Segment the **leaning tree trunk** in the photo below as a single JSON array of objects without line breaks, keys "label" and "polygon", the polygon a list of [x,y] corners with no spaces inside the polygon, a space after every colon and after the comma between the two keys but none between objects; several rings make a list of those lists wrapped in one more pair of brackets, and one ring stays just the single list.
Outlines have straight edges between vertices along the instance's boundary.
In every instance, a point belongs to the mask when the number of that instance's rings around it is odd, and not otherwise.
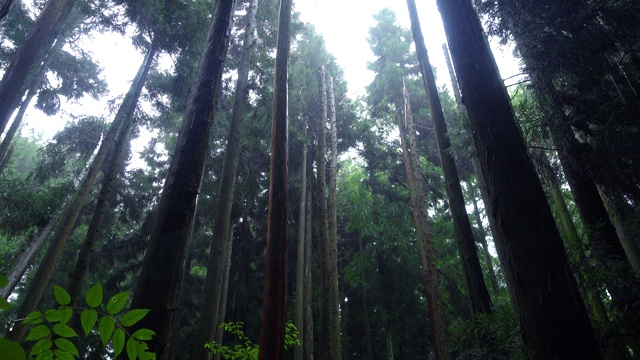
[{"label": "leaning tree trunk", "polygon": [[341,332],[339,307],[340,303],[338,277],[337,224],[337,172],[338,168],[337,137],[336,118],[335,97],[333,83],[333,78],[329,76],[327,89],[328,95],[328,107],[330,111],[330,154],[328,211],[328,271],[330,286],[330,312],[331,310],[329,340],[330,346],[330,356],[331,360],[342,360],[341,342],[340,337]]},{"label": "leaning tree trunk", "polygon": [[270,179],[268,221],[264,299],[259,348],[259,360],[280,360],[284,358],[285,327],[286,317],[287,239],[287,181],[288,171],[287,167],[288,149],[288,62],[290,50],[290,30],[293,0],[281,0],[280,9],[277,40],[277,46],[274,90],[273,94],[271,148]]},{"label": "leaning tree trunk", "polygon": [[[308,146],[306,142],[307,136],[307,118],[303,117],[303,136],[301,170],[300,193],[297,242],[296,276],[295,295],[295,324],[298,329],[300,338],[305,340],[304,315],[304,284],[305,278],[304,274],[306,265],[305,252],[306,246],[305,242],[306,238],[306,227],[307,187],[307,162]],[[302,360],[304,355],[304,350],[303,346],[296,346],[294,352],[294,360]]]},{"label": "leaning tree trunk", "polygon": [[505,241],[501,246],[506,257],[503,266],[513,301],[517,304],[524,342],[534,359],[602,358],[582,299],[565,254],[563,244],[542,188],[514,118],[507,93],[490,50],[484,38],[481,25],[470,0],[437,0],[448,40],[462,95],[466,105],[482,172],[486,181],[493,213],[497,221],[496,229]]},{"label": "leaning tree trunk", "polygon": [[424,87],[427,95],[430,112],[430,117],[433,125],[437,143],[441,165],[444,174],[447,196],[459,250],[463,273],[465,277],[465,286],[473,320],[479,314],[487,314],[492,312],[490,296],[485,284],[472,230],[467,211],[453,154],[449,152],[451,145],[447,133],[447,127],[437,90],[437,87],[424,40],[414,0],[407,0],[411,22],[412,31],[423,80]]},{"label": "leaning tree trunk", "polygon": [[6,70],[0,83],[0,133],[3,132],[12,114],[22,98],[24,86],[27,80],[30,71],[35,62],[43,54],[43,49],[47,44],[47,40],[51,38],[51,33],[58,20],[65,21],[66,19],[64,14],[68,15],[71,9],[65,5],[70,2],[73,4],[76,0],[49,0],[27,34],[23,42],[18,48],[11,62]]},{"label": "leaning tree trunk", "polygon": [[413,124],[408,96],[403,87],[404,99],[404,124],[400,112],[398,116],[398,122],[405,166],[409,188],[409,195],[411,200],[413,220],[417,235],[417,244],[425,285],[425,290],[429,312],[432,340],[435,359],[449,359],[448,346],[446,336],[446,327],[435,262],[435,254],[432,245],[428,214],[426,206],[426,189],[421,171]]},{"label": "leaning tree trunk", "polygon": [[[31,284],[16,318],[23,318],[36,309],[43,295],[64,247],[71,234],[75,223],[96,179],[106,157],[123,131],[130,126],[130,122],[133,121],[133,115],[148,72],[152,61],[145,61],[145,66],[140,68],[99,149],[90,166],[82,183],[79,187],[75,196],[70,202],[64,212],[62,223],[60,224]],[[16,325],[8,335],[9,339],[20,342],[26,331],[27,326]]]},{"label": "leaning tree trunk", "polygon": [[149,240],[140,275],[137,281],[132,302],[132,308],[143,308],[152,310],[147,316],[133,327],[132,331],[142,328],[147,328],[156,332],[156,337],[148,342],[150,350],[156,353],[157,359],[163,359],[179,287],[185,252],[191,232],[197,195],[199,191],[212,127],[215,120],[214,112],[230,35],[230,26],[233,10],[233,0],[220,0],[215,3],[212,22],[200,62],[197,80],[193,87],[190,99],[183,120],[182,125],[158,206],[157,214]]},{"label": "leaning tree trunk", "polygon": [[217,315],[220,308],[221,298],[227,295],[222,292],[223,278],[223,266],[227,247],[232,247],[233,237],[229,235],[236,177],[241,145],[240,132],[242,122],[244,118],[248,92],[247,88],[249,69],[251,61],[251,51],[253,47],[258,0],[252,0],[247,15],[243,46],[238,71],[233,109],[228,138],[225,150],[225,158],[222,171],[213,234],[210,245],[206,279],[195,340],[193,359],[205,359],[211,356],[210,351],[204,348],[203,344],[209,342],[214,338],[220,322]]},{"label": "leaning tree trunk", "polygon": [[319,112],[320,116],[317,125],[317,133],[318,141],[316,157],[317,155],[317,197],[318,211],[317,218],[319,229],[318,250],[318,254],[320,274],[320,284],[321,288],[320,297],[320,310],[321,308],[319,341],[320,349],[319,354],[321,360],[327,359],[329,354],[330,332],[330,287],[328,270],[328,236],[326,187],[326,133],[327,111],[327,102],[324,67],[322,65],[318,71],[318,79],[320,106]]}]

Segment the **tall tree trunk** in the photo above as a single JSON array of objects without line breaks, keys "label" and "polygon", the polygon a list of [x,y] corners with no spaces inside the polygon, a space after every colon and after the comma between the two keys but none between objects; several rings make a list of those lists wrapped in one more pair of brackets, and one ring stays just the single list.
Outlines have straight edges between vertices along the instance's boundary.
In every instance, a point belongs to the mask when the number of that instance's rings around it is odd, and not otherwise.
[{"label": "tall tree trunk", "polygon": [[199,66],[198,76],[193,88],[187,108],[161,196],[155,221],[149,240],[141,272],[136,285],[132,303],[132,308],[145,308],[151,310],[148,316],[134,326],[135,329],[144,328],[152,329],[157,335],[149,344],[150,351],[155,352],[158,359],[163,359],[170,328],[182,271],[185,251],[190,236],[197,195],[199,190],[212,127],[215,120],[215,107],[230,35],[230,26],[233,9],[233,0],[220,0],[215,2],[213,19]]},{"label": "tall tree trunk", "polygon": [[[47,40],[51,38],[51,33],[59,19],[64,22],[76,0],[49,0],[27,34],[23,42],[18,48],[11,62],[6,70],[0,83],[0,133],[3,132],[16,107],[17,107],[24,93],[23,89],[28,77],[30,70],[39,57],[43,55],[43,48],[47,46]],[[68,7],[66,6],[69,2],[73,4]],[[50,47],[53,41],[48,46]]]},{"label": "tall tree trunk", "polygon": [[602,358],[586,310],[567,260],[562,242],[543,190],[516,124],[507,93],[490,50],[484,38],[481,25],[470,0],[437,0],[448,40],[462,95],[466,105],[484,178],[487,182],[492,211],[497,221],[498,240],[505,239],[501,246],[505,256],[505,273],[512,299],[517,306],[525,343],[534,359]]},{"label": "tall tree trunk", "polygon": [[320,360],[328,359],[330,343],[330,277],[328,273],[328,236],[326,187],[326,143],[327,101],[324,66],[321,66],[318,71],[318,76],[320,107],[320,115],[317,126],[318,141],[317,152],[317,194],[318,211],[317,218],[319,230],[318,249],[318,254],[320,274],[320,284],[321,288],[320,297],[320,304],[321,314],[320,319],[319,350]]},{"label": "tall tree trunk", "polygon": [[330,322],[330,356],[331,360],[342,360],[340,314],[339,307],[340,303],[338,277],[337,224],[337,172],[338,168],[337,137],[335,97],[333,85],[333,78],[329,76],[327,89],[328,95],[328,108],[330,112],[329,123],[330,121],[330,148],[329,185],[328,210],[328,270],[330,285],[330,309],[331,313]]},{"label": "tall tree trunk", "polygon": [[[306,191],[307,200],[306,198],[305,231],[305,258],[304,281],[304,321],[303,342],[304,354],[303,358],[306,360],[313,360],[314,349],[313,334],[313,311],[312,313],[313,299],[312,272],[312,235],[313,231],[312,216],[313,209],[311,181],[308,181],[308,187]],[[312,174],[311,162],[308,162],[305,172]]]},{"label": "tall tree trunk", "polygon": [[2,2],[0,4],[0,21],[6,17],[10,10],[10,9],[14,2],[14,0],[2,0]]},{"label": "tall tree trunk", "polygon": [[[412,31],[422,75],[424,87],[427,95],[431,119],[436,137],[440,160],[444,175],[449,207],[453,221],[465,282],[465,286],[473,320],[479,314],[487,314],[492,312],[490,296],[485,284],[472,230],[468,215],[453,154],[447,151],[452,147],[447,134],[447,127],[437,90],[437,87],[424,40],[414,0],[407,0],[411,22]],[[414,132],[411,127],[409,131]]]},{"label": "tall tree trunk", "polygon": [[281,360],[284,356],[285,327],[286,317],[287,239],[287,181],[288,171],[287,167],[288,147],[288,62],[290,50],[292,0],[282,0],[280,3],[275,74],[272,111],[271,155],[267,243],[265,281],[262,322],[260,334],[259,355],[259,360]]},{"label": "tall tree trunk", "polygon": [[[67,288],[71,297],[71,308],[77,305],[84,278],[89,268],[89,264],[93,255],[104,217],[108,210],[109,198],[118,173],[118,169],[121,163],[124,159],[125,151],[128,147],[131,128],[134,126],[133,115],[137,106],[137,100],[129,103],[127,113],[131,118],[124,121],[113,146],[111,160],[103,179],[100,191],[98,195],[94,212],[89,223],[89,226],[76,261],[74,270],[69,279],[69,284]],[[143,78],[139,79],[141,90],[148,72],[154,60],[157,50],[156,44],[152,43],[142,64],[138,72],[140,74],[145,74]]]},{"label": "tall tree trunk", "polygon": [[[18,318],[23,318],[31,312],[35,310],[43,295],[47,285],[64,247],[71,234],[77,218],[91,190],[106,157],[123,131],[130,126],[136,106],[151,64],[150,61],[140,68],[102,143],[73,199],[69,203],[64,212],[62,223],[59,225],[45,256],[39,267],[26,295],[23,303],[18,313]],[[14,341],[20,342],[27,328],[26,326],[16,325],[7,337]]]},{"label": "tall tree trunk", "polygon": [[195,250],[191,249],[187,254],[182,274],[180,290],[176,307],[176,314],[172,326],[167,351],[168,355],[166,359],[175,360],[180,359],[179,355],[184,351],[180,348],[179,343],[181,336],[181,330],[184,317],[186,311],[185,306],[189,293],[187,288],[189,281],[190,271],[194,257]]},{"label": "tall tree trunk", "polygon": [[[304,116],[303,125],[303,141],[300,190],[299,213],[298,220],[297,249],[296,272],[295,299],[295,324],[298,329],[300,338],[304,341],[305,337],[304,318],[304,294],[305,268],[307,259],[305,259],[306,239],[306,229],[307,227],[305,222],[307,213],[306,209],[307,205],[307,161],[308,147],[306,142],[307,134],[307,118]],[[295,348],[294,355],[294,360],[302,360],[304,357],[304,349],[302,345]]]},{"label": "tall tree trunk", "polygon": [[474,185],[470,183],[471,196],[474,212],[473,212],[475,220],[479,230],[479,240],[482,246],[485,258],[485,262],[494,294],[499,295],[501,291],[498,283],[495,271],[493,267],[493,259],[490,253],[485,231],[476,198],[476,194]]},{"label": "tall tree trunk", "polygon": [[216,208],[213,234],[210,245],[205,286],[195,340],[194,359],[205,359],[211,357],[211,353],[203,347],[204,343],[210,342],[214,338],[220,323],[218,316],[222,296],[223,274],[223,266],[227,247],[232,246],[233,237],[229,235],[230,231],[231,213],[233,205],[236,176],[241,146],[240,131],[242,122],[244,118],[248,92],[247,84],[256,23],[255,18],[257,12],[258,0],[252,0],[247,14],[244,39],[238,71],[232,115],[226,147],[219,191],[219,197]]},{"label": "tall tree trunk", "polygon": [[[369,318],[368,301],[368,297],[366,288],[366,284],[364,282],[365,275],[364,266],[364,252],[362,239],[362,235],[358,233],[358,245],[360,256],[360,264],[359,269],[361,281],[362,309],[364,315],[363,317],[364,337],[366,356],[366,360],[373,360],[372,340],[371,333],[371,328]],[[408,177],[411,172],[407,172]],[[405,159],[405,167],[407,163]],[[403,152],[404,154],[404,147]]]},{"label": "tall tree trunk", "polygon": [[[404,124],[400,112],[398,116],[398,121],[405,165],[409,186],[413,218],[417,235],[417,244],[425,285],[425,290],[429,311],[429,315],[435,359],[437,360],[450,358],[446,336],[446,325],[435,263],[435,254],[431,242],[431,236],[428,215],[428,211],[426,207],[426,191],[420,164],[410,107],[406,93],[406,89],[402,89],[405,93],[404,114]],[[407,144],[407,134],[409,143]]]},{"label": "tall tree trunk", "polygon": [[[230,276],[231,259],[233,248],[233,230],[230,230],[228,245],[226,248],[223,271],[223,276],[220,305],[219,307],[217,319],[220,324],[225,323],[228,298],[228,292]],[[216,343],[221,344],[223,343],[224,333],[223,329],[218,327],[215,336]],[[217,353],[214,358],[216,360],[221,360],[221,353]]]}]

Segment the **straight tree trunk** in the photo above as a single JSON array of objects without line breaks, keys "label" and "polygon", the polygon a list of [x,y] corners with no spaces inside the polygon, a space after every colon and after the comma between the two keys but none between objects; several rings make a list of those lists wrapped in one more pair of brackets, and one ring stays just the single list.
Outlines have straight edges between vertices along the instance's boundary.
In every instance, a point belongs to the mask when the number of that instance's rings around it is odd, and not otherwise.
[{"label": "straight tree trunk", "polygon": [[[298,329],[300,338],[304,341],[305,337],[304,318],[304,294],[305,268],[306,264],[305,253],[306,246],[305,242],[306,238],[306,229],[307,227],[305,222],[307,213],[306,209],[307,203],[307,161],[308,147],[306,143],[307,133],[307,120],[304,116],[303,127],[303,138],[305,142],[303,145],[302,154],[301,176],[300,189],[299,213],[298,220],[296,274],[295,297],[295,324]],[[294,360],[302,360],[304,357],[304,350],[303,346],[297,346],[294,352]]]},{"label": "straight tree trunk", "polygon": [[14,2],[14,0],[2,0],[2,2],[0,2],[0,21],[6,17],[10,10],[10,9]]},{"label": "straight tree trunk", "polygon": [[501,246],[505,256],[505,273],[512,299],[517,306],[525,344],[533,359],[602,358],[582,299],[567,260],[562,242],[543,190],[518,129],[505,87],[500,77],[496,64],[484,38],[481,25],[470,0],[437,0],[448,40],[462,95],[466,105],[483,176],[487,183],[492,212],[497,221],[498,240],[505,239]]},{"label": "straight tree trunk", "polygon": [[185,306],[189,292],[185,287],[188,286],[188,279],[190,275],[190,271],[194,257],[195,250],[191,249],[187,254],[183,269],[180,290],[176,308],[177,308],[170,335],[167,352],[168,354],[167,359],[173,360],[180,359],[179,355],[183,352],[179,345],[179,341],[181,337],[180,331],[182,327],[184,316],[186,312]]},{"label": "straight tree trunk", "polygon": [[[303,341],[304,354],[303,358],[306,360],[313,360],[314,349],[313,334],[313,317],[312,308],[313,304],[312,267],[312,235],[313,231],[312,220],[313,211],[312,192],[309,180],[306,192],[306,197],[305,234],[305,253],[304,286],[304,322]],[[312,174],[311,162],[308,162],[306,170],[308,174]]]},{"label": "straight tree trunk", "polygon": [[287,292],[287,228],[287,182],[288,170],[287,166],[288,150],[288,61],[290,52],[292,0],[282,0],[280,4],[275,73],[275,80],[273,96],[269,201],[265,280],[263,307],[258,359],[263,360],[280,360],[284,358],[284,352]]},{"label": "straight tree trunk", "polygon": [[471,190],[471,194],[472,202],[474,210],[474,217],[479,230],[479,240],[482,246],[485,258],[485,262],[494,294],[499,296],[500,290],[495,271],[493,267],[493,260],[491,255],[489,249],[488,243],[486,237],[487,236],[483,225],[480,212],[477,204],[475,188],[473,184],[470,184]]},{"label": "straight tree trunk", "polygon": [[[226,253],[224,261],[222,286],[221,293],[222,294],[217,318],[219,324],[225,323],[228,298],[228,292],[230,276],[231,259],[233,248],[233,231],[231,230],[229,235],[230,239],[226,248]],[[215,339],[216,343],[221,344],[223,343],[224,333],[223,329],[217,328]],[[217,353],[214,358],[216,360],[221,360],[221,353]]]},{"label": "straight tree trunk", "polygon": [[[414,0],[407,0],[411,22],[412,31],[422,75],[424,87],[427,95],[430,111],[430,117],[433,125],[439,152],[439,156],[444,175],[449,207],[453,221],[465,282],[465,286],[470,307],[472,320],[479,314],[488,314],[492,312],[492,307],[489,293],[486,287],[475,244],[473,233],[467,212],[454,157],[449,151],[451,145],[447,133],[447,127],[437,90],[436,84],[422,32]],[[409,131],[414,132],[411,127]]]},{"label": "straight tree trunk", "polygon": [[156,337],[148,342],[150,350],[156,353],[158,359],[165,359],[165,350],[177,298],[185,252],[191,232],[197,195],[199,190],[212,127],[215,120],[215,107],[230,35],[230,26],[233,9],[233,0],[218,0],[214,6],[214,13],[211,25],[200,62],[197,79],[192,89],[191,96],[183,120],[182,125],[158,206],[158,210],[148,244],[140,275],[133,295],[132,308],[142,308],[151,310],[147,316],[133,327],[132,331],[142,328],[147,328],[156,332]]},{"label": "straight tree trunk", "polygon": [[223,266],[226,255],[226,248],[232,246],[233,237],[229,236],[236,177],[241,145],[240,132],[242,122],[244,118],[248,92],[247,84],[255,31],[258,0],[252,0],[247,14],[244,39],[240,60],[230,127],[225,152],[225,158],[223,166],[214,223],[214,230],[210,245],[204,293],[201,305],[197,331],[195,336],[194,359],[206,359],[211,357],[211,352],[204,348],[203,344],[213,340],[220,323],[218,316],[222,296],[223,274]]},{"label": "straight tree trunk", "polygon": [[320,319],[319,350],[320,360],[328,359],[330,344],[330,277],[328,271],[328,231],[326,189],[326,141],[327,101],[324,66],[318,69],[318,76],[320,107],[320,115],[317,130],[318,137],[317,156],[317,194],[318,211],[317,218],[319,228],[318,251],[321,290],[320,295],[320,304],[321,314]]},{"label": "straight tree trunk", "polygon": [[[402,116],[398,113],[398,119],[403,156],[409,185],[413,218],[417,236],[417,243],[425,284],[425,289],[429,313],[434,354],[436,360],[446,359],[450,358],[446,336],[446,325],[435,263],[435,254],[431,242],[431,236],[426,205],[426,191],[420,164],[410,107],[406,93],[406,89],[403,89],[405,102],[404,107],[404,124],[401,120]],[[409,139],[407,145],[407,134]]]},{"label": "straight tree trunk", "polygon": [[337,137],[335,97],[332,77],[328,77],[328,106],[330,113],[329,121],[330,123],[330,147],[329,186],[328,209],[328,270],[330,285],[330,309],[331,313],[330,322],[330,356],[331,360],[342,360],[342,354],[340,334],[341,334],[339,305],[340,305],[338,277],[337,230],[337,172],[338,168]]},{"label": "straight tree trunk", "polygon": [[3,132],[10,118],[23,96],[23,89],[27,81],[28,76],[31,69],[46,45],[49,38],[54,27],[63,13],[68,2],[72,2],[75,0],[49,0],[27,34],[22,44],[18,47],[17,51],[5,72],[0,83],[0,134]]},{"label": "straight tree trunk", "polygon": [[[128,127],[133,119],[133,114],[145,81],[151,63],[149,62],[146,67],[141,67],[136,76],[102,143],[74,197],[69,203],[64,212],[63,218],[42,261],[25,297],[24,301],[18,312],[17,318],[23,318],[36,309],[40,301],[61,254],[71,234],[78,216],[91,190],[106,157],[113,147],[123,130]],[[17,324],[8,335],[9,339],[17,342],[21,341],[28,327]]]},{"label": "straight tree trunk", "polygon": [[[69,306],[74,307],[78,302],[83,283],[84,278],[89,268],[90,263],[102,225],[105,214],[108,210],[109,198],[115,181],[117,177],[119,164],[124,160],[125,151],[130,140],[129,137],[131,129],[134,126],[133,115],[137,106],[137,98],[136,101],[130,101],[128,105],[127,114],[132,119],[126,119],[123,123],[113,146],[111,163],[107,166],[107,171],[104,176],[100,191],[98,195],[94,212],[89,223],[89,226],[79,253],[76,262],[74,270],[69,279],[69,284],[67,288],[71,297],[71,303]],[[144,74],[142,78],[138,79],[140,91],[153,62],[157,51],[156,45],[152,43],[142,64],[138,72],[140,74]]]},{"label": "straight tree trunk", "polygon": [[[369,318],[368,301],[368,297],[366,288],[366,284],[362,281],[361,286],[362,301],[363,303],[362,307],[364,316],[363,323],[365,338],[364,337],[366,356],[366,360],[373,360],[372,340],[371,333],[371,328]],[[363,280],[365,277],[364,266],[364,253],[362,239],[362,235],[358,233],[358,244],[360,256],[360,263],[359,270],[361,279]],[[410,176],[410,172],[407,172],[407,175]],[[405,158],[405,167],[407,163]],[[403,148],[403,155],[404,153],[404,146]]]}]

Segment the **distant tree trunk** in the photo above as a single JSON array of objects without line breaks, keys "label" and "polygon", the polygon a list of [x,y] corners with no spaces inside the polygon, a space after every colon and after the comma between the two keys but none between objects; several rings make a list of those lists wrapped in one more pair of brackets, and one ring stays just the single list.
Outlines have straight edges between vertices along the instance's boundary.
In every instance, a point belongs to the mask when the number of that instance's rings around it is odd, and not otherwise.
[{"label": "distant tree trunk", "polygon": [[[295,324],[298,329],[300,338],[304,341],[305,337],[304,318],[304,287],[306,262],[310,260],[305,258],[306,241],[306,231],[307,227],[305,222],[307,213],[306,209],[307,205],[307,159],[308,147],[306,142],[307,134],[307,118],[304,116],[303,125],[303,140],[301,173],[300,190],[297,243],[296,277],[295,294]],[[295,347],[294,356],[294,360],[302,360],[304,357],[304,350],[303,346]]]},{"label": "distant tree trunk", "polygon": [[[228,293],[230,274],[231,259],[233,248],[233,230],[231,230],[229,236],[230,237],[226,251],[223,268],[223,277],[221,293],[222,294],[217,318],[219,324],[226,322],[226,313],[228,298]],[[216,343],[221,344],[223,343],[224,333],[223,329],[218,327],[215,336]],[[216,360],[221,360],[221,353],[217,353],[214,358]]]},{"label": "distant tree trunk", "polygon": [[1,175],[8,164],[12,156],[14,151],[14,147],[11,147],[7,152],[1,159],[0,157],[0,173]]},{"label": "distant tree trunk", "polygon": [[6,17],[9,12],[11,7],[14,2],[14,0],[2,0],[2,2],[0,2],[0,21]]},{"label": "distant tree trunk", "polygon": [[177,309],[171,330],[167,353],[168,353],[167,359],[173,360],[180,359],[179,355],[183,352],[178,343],[181,337],[181,333],[180,332],[186,311],[185,306],[189,293],[185,287],[188,286],[190,271],[194,257],[195,250],[191,249],[186,258],[182,274],[179,296],[176,306]]},{"label": "distant tree trunk", "polygon": [[[365,338],[364,338],[366,354],[366,360],[373,360],[372,340],[371,333],[371,329],[368,312],[368,297],[366,288],[366,284],[363,281],[365,277],[364,264],[364,251],[362,241],[362,235],[358,233],[358,245],[360,256],[360,264],[359,269],[361,280],[361,287],[363,315],[363,323]],[[405,160],[405,164],[407,163]]]},{"label": "distant tree trunk", "polygon": [[471,196],[474,212],[474,217],[479,230],[479,240],[482,246],[484,254],[485,260],[485,266],[487,267],[489,276],[493,291],[495,295],[499,295],[501,291],[498,283],[495,271],[493,267],[493,259],[491,255],[486,237],[487,236],[484,228],[480,212],[478,206],[476,196],[475,188],[473,184],[470,184]]},{"label": "distant tree trunk", "polygon": [[[303,358],[306,360],[313,360],[314,349],[313,334],[313,315],[312,311],[313,301],[312,270],[312,237],[313,229],[312,222],[313,214],[311,182],[309,180],[306,192],[307,200],[306,198],[305,233],[305,258],[304,281],[304,321],[303,342],[304,354]],[[312,174],[311,162],[308,162],[306,170],[308,174]]]},{"label": "distant tree trunk", "polygon": [[258,0],[252,0],[247,14],[243,46],[241,51],[230,127],[227,141],[219,191],[219,197],[216,208],[213,234],[210,245],[205,286],[195,340],[194,359],[205,359],[211,357],[211,352],[204,348],[203,344],[209,342],[214,339],[220,322],[217,315],[220,308],[221,299],[225,294],[221,291],[223,286],[224,260],[226,256],[226,248],[232,246],[233,237],[229,235],[230,231],[231,213],[233,206],[236,176],[241,146],[240,131],[242,122],[244,118],[248,92],[247,84],[256,23],[255,18],[257,12]]},{"label": "distant tree trunk", "polygon": [[[403,157],[409,185],[413,218],[417,236],[417,244],[425,285],[425,290],[429,312],[429,316],[435,359],[437,360],[450,358],[446,336],[446,327],[435,262],[435,254],[431,242],[431,236],[428,215],[428,211],[426,207],[426,190],[420,165],[410,106],[406,93],[406,89],[402,89],[405,93],[404,114],[404,124],[400,112],[398,115],[401,143],[403,150]],[[407,144],[407,134],[409,139]]]},{"label": "distant tree trunk", "polygon": [[193,87],[187,108],[159,203],[158,210],[132,301],[132,308],[142,308],[151,309],[150,313],[131,330],[146,328],[151,329],[157,333],[156,337],[149,342],[150,351],[155,352],[158,359],[164,359],[166,344],[171,326],[184,259],[184,255],[191,231],[197,195],[199,191],[212,128],[215,121],[214,111],[217,103],[218,88],[220,83],[230,35],[229,31],[233,8],[233,0],[220,0],[215,3],[214,14],[203,54],[200,62],[197,80]]},{"label": "distant tree trunk", "polygon": [[330,322],[330,356],[331,360],[342,360],[342,353],[340,336],[341,332],[340,321],[340,305],[338,277],[337,230],[337,173],[338,167],[337,138],[335,96],[332,77],[328,77],[328,84],[327,91],[329,96],[328,107],[330,114],[329,120],[330,124],[330,149],[329,184],[328,211],[328,270],[330,285],[330,309],[331,313]]},{"label": "distant tree trunk", "polygon": [[[133,115],[148,72],[152,61],[146,61],[144,66],[140,68],[100,147],[89,168],[82,183],[78,189],[76,194],[65,209],[62,221],[55,234],[44,258],[40,265],[18,314],[18,318],[23,318],[31,312],[35,310],[42,297],[64,247],[71,234],[78,216],[91,190],[106,157],[123,131],[130,126],[133,119]],[[7,337],[20,343],[27,328],[26,326],[16,325]]]},{"label": "distant tree trunk", "polygon": [[274,90],[273,94],[271,148],[270,179],[265,281],[262,322],[260,334],[259,355],[259,360],[281,360],[284,356],[284,343],[286,317],[287,241],[287,184],[288,118],[288,64],[291,35],[290,30],[292,6],[292,0],[282,0],[280,4]]},{"label": "distant tree trunk", "polygon": [[[449,206],[453,222],[459,250],[463,273],[465,277],[465,286],[470,307],[472,320],[479,314],[487,314],[492,312],[490,296],[485,284],[483,275],[471,226],[467,212],[454,157],[449,151],[451,147],[447,132],[447,127],[437,90],[435,79],[424,40],[414,0],[407,0],[411,22],[412,31],[422,75],[424,87],[427,95],[430,112],[430,117],[433,125],[438,148],[441,165],[444,174]],[[413,128],[408,130],[414,132]]]},{"label": "distant tree trunk", "polygon": [[[75,2],[75,0],[49,0],[22,42],[6,70],[0,83],[0,134],[3,132],[10,118],[23,96],[23,88],[27,80],[29,72],[38,58],[42,54],[43,48],[47,43],[52,31],[62,14],[66,11],[65,6],[69,2]],[[67,8],[69,12],[72,9]]]},{"label": "distant tree trunk", "polygon": [[564,247],[541,185],[516,124],[507,93],[492,55],[484,38],[481,25],[470,0],[437,0],[448,40],[462,95],[466,105],[483,176],[486,181],[491,202],[491,209],[497,221],[496,229],[505,241],[501,246],[506,258],[504,264],[506,278],[513,300],[517,306],[525,343],[534,359],[602,358],[584,305],[564,252]]},{"label": "distant tree trunk", "polygon": [[321,288],[320,297],[320,304],[321,314],[320,319],[319,350],[320,360],[325,360],[329,357],[330,337],[330,277],[328,273],[328,225],[327,221],[326,178],[326,142],[327,100],[324,67],[320,67],[318,71],[318,76],[320,107],[320,115],[317,126],[318,141],[317,152],[317,194],[318,211],[317,218],[319,230],[318,249],[318,254],[320,274],[320,284]]},{"label": "distant tree trunk", "polygon": [[[73,307],[77,305],[84,278],[89,268],[89,266],[102,225],[103,220],[105,215],[108,210],[109,198],[115,181],[117,177],[118,169],[121,163],[124,159],[125,151],[130,140],[129,135],[134,122],[133,119],[128,119],[124,121],[115,140],[112,151],[111,161],[104,176],[101,188],[97,198],[95,209],[90,221],[88,229],[78,255],[74,270],[69,279],[69,284],[67,288],[72,300],[69,306]],[[138,72],[144,76],[139,80],[140,91],[145,81],[146,76],[154,60],[157,50],[156,46],[153,42]],[[132,118],[134,113],[137,106],[137,99],[128,104],[127,114]]]}]

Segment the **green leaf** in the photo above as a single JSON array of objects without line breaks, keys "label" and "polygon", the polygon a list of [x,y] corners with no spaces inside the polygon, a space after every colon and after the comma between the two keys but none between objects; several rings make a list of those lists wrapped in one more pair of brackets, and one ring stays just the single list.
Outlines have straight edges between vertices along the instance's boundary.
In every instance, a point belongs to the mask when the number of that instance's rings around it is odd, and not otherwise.
[{"label": "green leaf", "polygon": [[48,310],[45,313],[45,318],[50,322],[58,322],[62,324],[66,324],[71,318],[73,314],[73,310],[70,308],[61,306],[58,309]]},{"label": "green leaf", "polygon": [[35,343],[30,353],[30,356],[32,356],[40,354],[50,349],[52,349],[51,348],[53,344],[51,340],[47,338],[44,338]]},{"label": "green leaf", "polygon": [[100,334],[100,337],[105,347],[111,336],[113,333],[115,326],[115,322],[111,317],[107,316],[103,316],[100,320],[98,329]]},{"label": "green leaf", "polygon": [[122,292],[120,293],[115,295],[111,298],[107,304],[107,312],[112,315],[116,314],[122,310],[125,305],[128,298],[129,294],[128,292]]},{"label": "green leaf", "polygon": [[58,335],[59,336],[67,338],[74,337],[78,337],[78,334],[69,326],[65,324],[55,324],[52,329],[54,333]]},{"label": "green leaf", "polygon": [[138,330],[134,332],[131,336],[136,339],[139,340],[146,341],[151,340],[156,333],[152,330],[148,329],[138,329]]},{"label": "green leaf", "polygon": [[68,340],[64,338],[59,338],[55,340],[55,344],[57,348],[65,351],[66,352],[76,356],[79,356],[78,350],[74,344]]},{"label": "green leaf", "polygon": [[47,326],[43,325],[39,325],[35,327],[30,331],[25,339],[25,341],[33,341],[41,339],[46,337],[50,335],[51,331],[50,330]]},{"label": "green leaf", "polygon": [[4,275],[0,274],[0,288],[1,288],[5,287],[8,283],[8,279]]},{"label": "green leaf", "polygon": [[54,295],[57,302],[61,305],[67,305],[71,302],[71,298],[68,292],[62,288],[54,284]]},{"label": "green leaf", "polygon": [[137,357],[137,351],[136,340],[132,338],[129,338],[126,344],[126,350],[129,360],[135,360]]},{"label": "green leaf", "polygon": [[103,291],[102,287],[100,283],[96,283],[88,290],[86,295],[85,298],[87,305],[92,308],[95,308],[101,305],[103,300]]},{"label": "green leaf", "polygon": [[93,309],[86,309],[82,311],[80,318],[83,330],[84,330],[86,337],[89,334],[95,325],[98,315],[97,311]]},{"label": "green leaf", "polygon": [[26,355],[23,348],[17,343],[8,339],[0,338],[0,354],[3,354],[3,360],[26,360]]},{"label": "green leaf", "polygon": [[114,352],[116,357],[121,353],[124,348],[125,344],[125,333],[123,329],[119,328],[114,331],[112,339],[113,349],[114,347]]},{"label": "green leaf", "polygon": [[150,310],[148,309],[135,309],[128,312],[123,315],[120,321],[123,326],[131,326],[135,324],[147,315]]},{"label": "green leaf", "polygon": [[23,325],[32,324],[39,324],[43,322],[42,318],[43,314],[38,311],[33,311],[26,316],[22,323]]},{"label": "green leaf", "polygon": [[11,308],[11,306],[8,301],[3,298],[0,298],[0,309],[3,310],[7,310]]},{"label": "green leaf", "polygon": [[63,350],[60,350],[58,349],[54,351],[55,357],[56,359],[61,360],[61,359],[66,360],[74,360],[74,358],[72,354]]},{"label": "green leaf", "polygon": [[52,360],[54,356],[54,351],[49,349],[39,354],[38,355],[35,359],[36,360]]}]

